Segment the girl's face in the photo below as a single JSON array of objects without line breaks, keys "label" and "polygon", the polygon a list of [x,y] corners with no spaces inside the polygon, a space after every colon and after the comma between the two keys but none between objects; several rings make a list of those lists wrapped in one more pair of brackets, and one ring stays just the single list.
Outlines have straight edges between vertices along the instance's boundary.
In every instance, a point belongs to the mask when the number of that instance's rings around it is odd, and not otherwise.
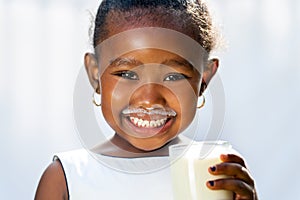
[{"label": "girl's face", "polygon": [[[96,91],[100,89],[101,97],[101,107],[104,117],[110,126],[115,130],[116,134],[128,142],[134,147],[141,150],[148,151],[155,150],[163,146],[179,135],[192,121],[195,114],[200,88],[200,83],[202,78],[207,84],[218,68],[218,62],[213,61],[211,67],[205,65],[205,70],[202,74],[205,57],[207,60],[207,54],[203,48],[194,40],[192,40],[188,30],[180,30],[183,28],[175,23],[177,18],[172,17],[173,22],[170,26],[176,28],[164,29],[160,29],[157,21],[149,22],[145,18],[144,23],[138,24],[128,24],[125,21],[116,25],[113,23],[109,23],[107,29],[108,31],[107,40],[101,42],[96,49],[97,59],[90,54],[86,54],[85,63],[90,81]],[[114,22],[119,20],[113,18]],[[168,21],[163,22],[168,25]],[[158,30],[152,27],[158,27]],[[182,32],[176,32],[177,29]]]},{"label": "girl's face", "polygon": [[100,79],[100,83],[102,110],[104,116],[109,125],[114,129],[119,136],[127,141],[136,148],[147,151],[158,149],[173,139],[189,125],[193,119],[195,114],[200,85],[201,75],[187,60],[169,51],[151,48],[131,51],[111,60],[107,68],[103,71]]}]

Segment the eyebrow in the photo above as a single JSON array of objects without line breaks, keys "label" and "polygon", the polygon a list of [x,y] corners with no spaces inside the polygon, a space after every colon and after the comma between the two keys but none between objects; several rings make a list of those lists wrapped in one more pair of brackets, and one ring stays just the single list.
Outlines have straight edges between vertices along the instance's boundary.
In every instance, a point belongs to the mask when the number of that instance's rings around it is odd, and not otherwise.
[{"label": "eyebrow", "polygon": [[168,59],[164,61],[160,64],[167,65],[172,65],[185,67],[189,69],[190,70],[194,70],[194,68],[192,64],[186,60],[184,59]]},{"label": "eyebrow", "polygon": [[[145,64],[140,61],[135,59],[136,58],[126,58],[118,57],[120,58],[113,59],[110,61],[110,65],[114,67],[119,67],[123,65],[135,66],[139,66]],[[167,59],[162,62],[159,64],[166,65],[171,65],[176,67],[177,66],[188,68],[188,70],[194,70],[194,69],[193,65],[186,60],[184,59]]]},{"label": "eyebrow", "polygon": [[143,63],[139,61],[134,58],[117,58],[112,60],[111,59],[110,64],[111,66],[118,67],[124,65],[138,66],[143,64]]}]

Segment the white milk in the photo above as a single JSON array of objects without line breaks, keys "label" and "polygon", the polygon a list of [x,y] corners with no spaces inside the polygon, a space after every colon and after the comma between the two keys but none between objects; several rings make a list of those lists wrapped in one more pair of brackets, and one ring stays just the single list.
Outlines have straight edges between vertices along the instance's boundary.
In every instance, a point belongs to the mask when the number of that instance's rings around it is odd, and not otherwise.
[{"label": "white milk", "polygon": [[221,154],[232,153],[237,153],[230,147],[229,143],[217,141],[218,142],[198,142],[191,145],[184,145],[180,144],[176,145],[172,145],[170,148],[171,168],[172,182],[175,200],[233,200],[233,193],[229,191],[221,190],[210,190],[206,185],[207,181],[221,178],[225,178],[225,176],[217,176],[211,175],[208,171],[209,167],[213,166],[217,164],[221,163],[220,156]]}]

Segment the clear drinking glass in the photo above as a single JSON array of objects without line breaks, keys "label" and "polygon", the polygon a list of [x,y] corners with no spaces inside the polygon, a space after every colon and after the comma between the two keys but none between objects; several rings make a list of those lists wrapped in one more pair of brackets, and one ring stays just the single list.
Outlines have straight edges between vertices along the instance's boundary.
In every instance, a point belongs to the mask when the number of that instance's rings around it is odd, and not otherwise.
[{"label": "clear drinking glass", "polygon": [[232,147],[228,142],[222,141],[205,141],[201,142],[194,142],[191,144],[179,144],[173,145],[169,147],[169,151],[171,163],[171,171],[173,191],[174,200],[233,200],[233,193],[229,191],[223,190],[210,190],[206,185],[207,181],[221,178],[225,178],[227,176],[217,176],[211,175],[208,171],[209,167],[213,166],[216,164],[221,163],[220,156],[222,154],[238,154]]}]

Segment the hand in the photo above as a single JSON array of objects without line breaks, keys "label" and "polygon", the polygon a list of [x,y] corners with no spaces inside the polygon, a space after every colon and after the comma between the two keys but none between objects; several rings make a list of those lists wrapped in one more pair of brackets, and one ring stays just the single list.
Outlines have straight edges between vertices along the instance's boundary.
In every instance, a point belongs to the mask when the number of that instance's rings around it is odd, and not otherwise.
[{"label": "hand", "polygon": [[231,190],[234,194],[234,200],[259,200],[256,193],[254,181],[246,167],[244,160],[238,156],[233,154],[229,154],[227,155],[221,155],[220,157],[223,162],[214,166],[212,166],[207,170],[213,175],[225,175],[231,177],[228,178],[213,180],[207,182],[207,187],[213,190]]}]

